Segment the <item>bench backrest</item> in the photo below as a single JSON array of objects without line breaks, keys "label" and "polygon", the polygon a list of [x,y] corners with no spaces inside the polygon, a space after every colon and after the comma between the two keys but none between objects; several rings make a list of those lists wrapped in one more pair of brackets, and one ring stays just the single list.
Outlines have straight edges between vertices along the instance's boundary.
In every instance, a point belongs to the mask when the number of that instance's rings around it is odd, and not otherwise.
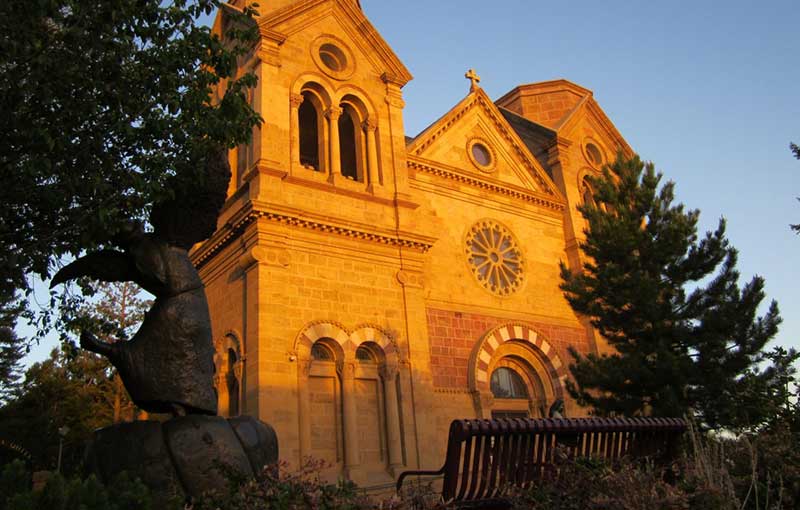
[{"label": "bench backrest", "polygon": [[463,501],[494,498],[507,485],[526,486],[542,477],[546,471],[552,469],[555,452],[571,457],[592,456],[611,460],[625,456],[652,458],[658,462],[674,456],[677,441],[686,428],[684,420],[671,418],[579,418],[575,419],[507,419],[485,420],[454,420],[450,427],[445,464],[442,496],[445,501]]}]

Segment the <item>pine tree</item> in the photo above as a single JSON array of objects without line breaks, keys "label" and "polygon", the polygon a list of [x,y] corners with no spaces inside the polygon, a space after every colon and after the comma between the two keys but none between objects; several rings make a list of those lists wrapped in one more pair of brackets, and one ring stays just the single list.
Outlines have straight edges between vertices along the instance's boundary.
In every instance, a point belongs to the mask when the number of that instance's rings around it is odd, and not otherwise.
[{"label": "pine tree", "polygon": [[[96,284],[98,293],[92,303],[85,306],[81,313],[97,325],[92,329],[99,332],[97,337],[106,342],[111,343],[129,340],[142,320],[145,313],[152,303],[148,300],[144,299],[138,286],[131,282],[101,282]],[[98,363],[103,364],[110,377],[100,382],[102,389],[100,395],[112,411],[113,423],[135,419],[136,409],[117,371],[105,357],[96,356],[88,351],[82,351],[81,355],[95,357]]]},{"label": "pine tree", "polygon": [[24,350],[21,342],[12,329],[8,327],[0,326],[0,402],[7,400],[18,386],[18,382],[21,376],[22,367],[21,360],[24,355]]},{"label": "pine tree", "polygon": [[18,302],[13,299],[13,294],[4,289],[0,289],[0,404],[10,398],[19,385],[22,372],[22,366],[21,361],[25,354],[24,339],[18,337],[14,330],[21,308]]},{"label": "pine tree", "polygon": [[682,204],[673,205],[674,183],[660,184],[662,175],[636,157],[626,160],[621,157],[604,169],[602,177],[592,179],[596,201],[579,207],[589,225],[581,247],[587,258],[582,272],[572,272],[562,263],[562,289],[574,311],[586,317],[617,352],[611,354],[582,356],[573,350],[574,363],[570,367],[574,381],[568,384],[569,392],[583,405],[589,405],[600,415],[626,415],[679,416],[692,412],[705,426],[742,428],[762,423],[769,408],[742,400],[758,388],[763,394],[777,387],[776,371],[756,368],[765,359],[764,346],[776,333],[780,321],[777,304],[773,301],[764,317],[757,317],[757,310],[764,297],[764,279],[755,277],[741,289],[738,285],[737,252],[725,238],[725,220],[721,219],[716,230],[699,239],[697,232],[698,210],[685,211]]}]

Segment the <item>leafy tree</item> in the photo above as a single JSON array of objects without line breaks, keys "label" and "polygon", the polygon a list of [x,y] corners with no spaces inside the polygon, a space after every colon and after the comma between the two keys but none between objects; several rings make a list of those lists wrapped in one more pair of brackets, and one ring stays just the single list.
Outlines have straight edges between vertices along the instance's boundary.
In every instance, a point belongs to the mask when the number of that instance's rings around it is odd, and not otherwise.
[{"label": "leafy tree", "polygon": [[[698,239],[697,228],[699,210],[685,211],[682,204],[673,205],[674,185],[671,181],[660,187],[662,175],[636,157],[626,160],[620,157],[604,169],[602,177],[593,179],[596,201],[579,207],[589,225],[582,248],[588,259],[581,272],[572,272],[562,263],[562,288],[573,310],[589,318],[592,324],[617,352],[611,354],[582,356],[573,350],[574,363],[570,367],[575,383],[569,383],[569,391],[581,404],[592,406],[597,414],[676,416],[692,411],[705,426],[747,427],[763,423],[770,408],[761,401],[779,385],[779,369],[757,370],[758,364],[765,360],[764,346],[776,333],[780,321],[777,304],[773,301],[764,317],[757,317],[757,310],[764,297],[764,279],[755,277],[741,289],[738,285],[737,253],[725,237],[725,221],[721,219],[716,230]],[[744,398],[753,399],[755,390],[762,405],[750,405]]]},{"label": "leafy tree", "polygon": [[17,396],[0,409],[0,439],[19,445],[30,453],[35,469],[55,469],[59,443],[58,428],[66,426],[69,430],[64,440],[62,467],[68,471],[79,467],[85,443],[94,429],[109,425],[113,422],[113,410],[109,405],[105,394],[109,385],[108,364],[104,359],[89,352],[69,352],[56,349],[52,351],[50,358],[29,368]]},{"label": "leafy tree", "polygon": [[[153,202],[172,196],[172,182],[191,182],[202,177],[200,160],[212,146],[233,146],[247,142],[260,118],[247,101],[247,88],[255,85],[255,75],[238,73],[237,65],[258,35],[251,8],[232,18],[240,20],[229,25],[225,44],[206,27],[196,25],[197,18],[219,6],[222,0],[9,0],[0,3],[0,111],[4,112],[0,128],[0,209],[0,298],[13,299],[16,289],[31,291],[26,275],[33,273],[46,280],[57,261],[106,244],[128,219],[145,219]],[[65,302],[74,307],[79,299]]]},{"label": "leafy tree", "polygon": [[[79,465],[85,443],[94,429],[118,422],[134,420],[136,410],[116,371],[106,358],[84,350],[71,351],[66,345],[64,350],[54,350],[48,360],[33,365],[26,373],[24,381],[4,407],[0,408],[0,439],[19,445],[32,454],[34,465],[40,468],[52,468],[56,462],[59,440],[58,429],[63,426],[70,428],[65,441],[64,465],[69,469]],[[97,326],[93,328],[104,341],[128,341],[150,303],[141,297],[135,283],[102,283],[92,303],[85,304],[82,312]]]}]

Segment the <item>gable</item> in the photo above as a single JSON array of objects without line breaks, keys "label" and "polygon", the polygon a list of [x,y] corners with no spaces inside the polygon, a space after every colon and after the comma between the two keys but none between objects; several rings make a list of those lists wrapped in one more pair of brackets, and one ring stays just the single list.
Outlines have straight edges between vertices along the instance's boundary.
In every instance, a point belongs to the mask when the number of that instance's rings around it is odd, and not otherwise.
[{"label": "gable", "polygon": [[[278,9],[259,19],[259,27],[262,34],[278,33],[288,38],[301,32],[314,25],[328,23],[323,30],[346,38],[352,49],[358,51],[377,74],[388,78],[402,86],[413,78],[408,70],[362,12],[357,3],[347,0],[300,0]],[[330,20],[335,20],[335,25],[330,24]]]},{"label": "gable", "polygon": [[498,184],[503,184],[556,198],[561,196],[551,178],[482,89],[476,88],[455,107],[416,137],[407,147],[409,154],[459,171],[475,179],[482,179]]},{"label": "gable", "polygon": [[593,97],[589,97],[586,101],[569,116],[558,129],[559,136],[576,142],[584,146],[590,142],[600,147],[603,152],[605,162],[613,161],[618,150],[621,150],[626,157],[631,157],[634,152]]}]

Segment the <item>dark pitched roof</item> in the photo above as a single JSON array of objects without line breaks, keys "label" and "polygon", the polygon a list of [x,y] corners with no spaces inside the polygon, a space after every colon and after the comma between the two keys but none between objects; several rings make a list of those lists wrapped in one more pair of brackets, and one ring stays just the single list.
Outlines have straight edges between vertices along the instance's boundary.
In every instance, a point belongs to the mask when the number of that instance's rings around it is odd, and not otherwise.
[{"label": "dark pitched roof", "polygon": [[407,146],[413,142],[415,138],[416,137],[405,136],[405,142],[406,146]]},{"label": "dark pitched roof", "polygon": [[553,176],[552,170],[548,164],[547,149],[556,138],[556,132],[546,127],[531,121],[513,112],[502,107],[498,107],[499,111],[525,144],[531,153],[537,160],[552,180]]}]

